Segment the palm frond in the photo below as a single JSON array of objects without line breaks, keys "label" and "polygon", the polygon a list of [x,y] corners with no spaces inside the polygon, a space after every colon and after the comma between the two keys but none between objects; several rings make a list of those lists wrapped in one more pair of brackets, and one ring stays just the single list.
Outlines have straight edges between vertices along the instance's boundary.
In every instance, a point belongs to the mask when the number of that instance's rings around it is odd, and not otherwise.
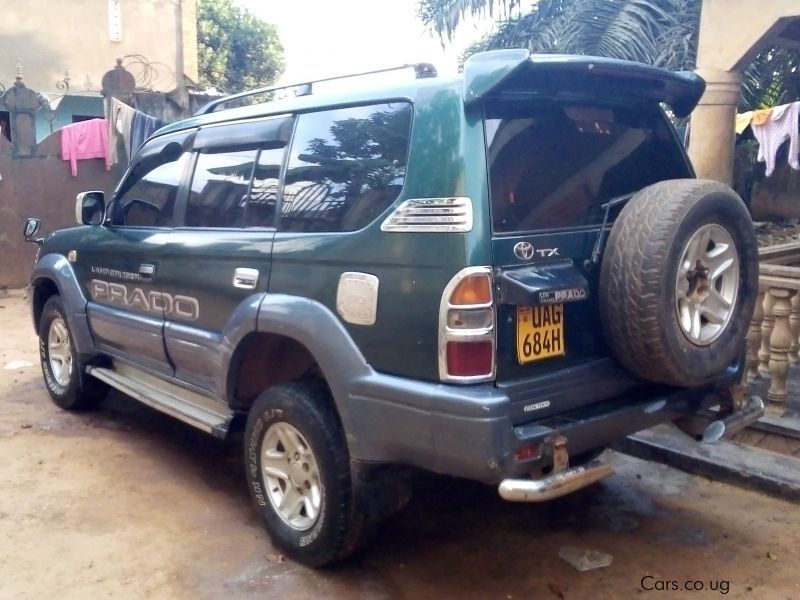
[{"label": "palm frond", "polygon": [[482,49],[510,47],[527,47],[533,52],[550,52],[598,55],[644,62],[673,69],[692,68],[694,64],[701,0],[539,0],[529,14],[500,22],[498,31],[488,40]]},{"label": "palm frond", "polygon": [[771,48],[761,52],[744,72],[742,80],[742,95],[739,108],[744,111],[780,105],[800,98],[800,50],[780,48]]},{"label": "palm frond", "polygon": [[442,41],[446,37],[450,40],[462,18],[468,15],[472,16],[486,14],[493,16],[497,13],[503,16],[509,16],[513,8],[519,5],[520,0],[418,0],[417,12],[420,19],[428,28],[437,33]]}]

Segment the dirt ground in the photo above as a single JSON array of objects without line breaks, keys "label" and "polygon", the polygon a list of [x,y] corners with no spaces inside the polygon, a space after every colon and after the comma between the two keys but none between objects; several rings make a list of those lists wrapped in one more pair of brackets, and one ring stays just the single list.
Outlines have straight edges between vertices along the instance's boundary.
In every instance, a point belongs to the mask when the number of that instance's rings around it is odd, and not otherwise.
[{"label": "dirt ground", "polygon": [[[705,598],[800,599],[800,506],[620,455],[609,454],[618,474],[592,488],[542,506],[504,503],[493,488],[443,477],[421,476],[412,503],[383,526],[373,543],[359,557],[338,568],[316,572],[283,559],[258,524],[247,495],[239,446],[235,441],[221,442],[115,394],[96,412],[70,415],[51,404],[42,383],[28,309],[19,292],[0,297],[0,539],[0,599],[169,598],[361,598],[365,599],[426,598]],[[580,573],[558,557],[561,546],[577,546],[612,554],[612,566]],[[34,365],[10,370],[3,367],[17,359]],[[706,591],[683,591],[688,587],[706,586]]]}]

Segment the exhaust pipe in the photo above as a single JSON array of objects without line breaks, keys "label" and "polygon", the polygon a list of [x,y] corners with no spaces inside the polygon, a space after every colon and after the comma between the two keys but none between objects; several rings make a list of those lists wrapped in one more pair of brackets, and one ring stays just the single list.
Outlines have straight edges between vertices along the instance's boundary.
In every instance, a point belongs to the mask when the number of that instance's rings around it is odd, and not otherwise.
[{"label": "exhaust pipe", "polygon": [[763,414],[765,409],[763,401],[758,396],[751,396],[748,404],[741,410],[736,412],[725,418],[714,421],[707,426],[703,433],[702,438],[703,442],[709,443],[713,443],[718,441],[727,435],[731,435],[760,419]]}]

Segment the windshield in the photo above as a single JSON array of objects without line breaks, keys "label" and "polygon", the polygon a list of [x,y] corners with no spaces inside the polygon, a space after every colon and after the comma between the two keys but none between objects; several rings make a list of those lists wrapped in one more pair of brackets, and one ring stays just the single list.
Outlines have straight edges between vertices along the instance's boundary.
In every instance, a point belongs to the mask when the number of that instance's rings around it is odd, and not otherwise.
[{"label": "windshield", "polygon": [[561,102],[489,102],[484,113],[494,232],[505,233],[596,226],[603,222],[602,204],[611,199],[633,193],[646,186],[662,180],[690,177],[691,172],[670,125],[660,108],[624,108]]}]

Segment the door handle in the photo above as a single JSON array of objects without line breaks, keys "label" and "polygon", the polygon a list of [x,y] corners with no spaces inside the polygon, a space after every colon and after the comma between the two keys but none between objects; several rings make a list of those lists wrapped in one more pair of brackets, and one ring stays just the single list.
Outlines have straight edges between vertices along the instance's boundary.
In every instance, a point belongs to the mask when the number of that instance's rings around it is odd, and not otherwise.
[{"label": "door handle", "polygon": [[151,264],[141,264],[139,268],[139,273],[140,279],[145,281],[149,281],[154,279],[155,271],[155,266]]},{"label": "door handle", "polygon": [[257,269],[247,268],[236,268],[233,280],[233,286],[237,288],[248,289],[255,289],[257,285],[259,276],[259,272]]}]

